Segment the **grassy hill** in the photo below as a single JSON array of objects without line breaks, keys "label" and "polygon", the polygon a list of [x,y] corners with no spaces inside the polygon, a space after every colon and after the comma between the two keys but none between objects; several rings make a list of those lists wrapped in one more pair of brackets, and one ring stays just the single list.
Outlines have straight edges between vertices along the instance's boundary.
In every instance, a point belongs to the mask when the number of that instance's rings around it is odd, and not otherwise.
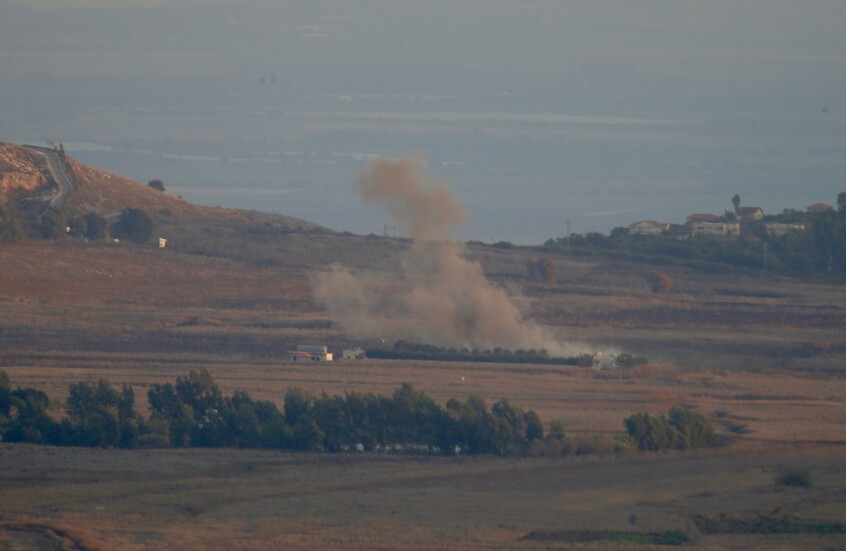
[{"label": "grassy hill", "polygon": [[[69,221],[92,212],[113,220],[125,208],[142,209],[152,217],[158,229],[157,234],[170,234],[188,237],[180,241],[187,247],[186,241],[197,240],[195,248],[204,246],[202,235],[222,232],[240,241],[249,231],[255,234],[270,229],[276,231],[329,233],[326,229],[312,223],[285,216],[228,209],[200,207],[171,194],[81,163],[67,156],[66,171],[75,187],[63,206],[64,214]],[[49,172],[43,156],[30,149],[12,144],[0,142],[0,207],[20,219],[29,236],[38,238],[38,219],[47,210],[48,204],[58,189]],[[219,247],[224,251],[229,247]]]}]

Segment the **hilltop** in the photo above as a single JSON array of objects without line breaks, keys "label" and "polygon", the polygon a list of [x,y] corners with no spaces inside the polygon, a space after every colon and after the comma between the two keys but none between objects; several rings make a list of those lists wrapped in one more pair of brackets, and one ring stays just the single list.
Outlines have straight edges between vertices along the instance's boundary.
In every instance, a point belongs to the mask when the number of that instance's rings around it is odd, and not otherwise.
[{"label": "hilltop", "polygon": [[[256,225],[292,232],[329,232],[324,228],[309,222],[285,216],[221,208],[211,208],[195,205],[181,198],[109,172],[83,164],[62,153],[64,169],[74,188],[62,207],[62,214],[69,222],[89,213],[96,213],[113,221],[122,210],[129,208],[141,209],[148,213],[159,229],[179,234],[193,235],[205,232],[200,227],[211,225],[218,228],[227,227],[232,234],[246,234]],[[43,154],[27,147],[0,142],[0,207],[20,220],[29,237],[38,237],[38,221],[47,212],[50,200],[58,193],[58,186],[50,172]]]}]

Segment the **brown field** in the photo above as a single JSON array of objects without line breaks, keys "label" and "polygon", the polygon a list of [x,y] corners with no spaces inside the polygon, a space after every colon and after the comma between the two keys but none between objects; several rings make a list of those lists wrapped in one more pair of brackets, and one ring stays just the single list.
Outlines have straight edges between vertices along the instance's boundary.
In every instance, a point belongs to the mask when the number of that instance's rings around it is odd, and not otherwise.
[{"label": "brown field", "polygon": [[[0,245],[0,365],[16,385],[42,388],[60,408],[70,382],[105,380],[133,385],[141,402],[149,384],[169,382],[193,369],[207,368],[225,392],[244,388],[255,398],[279,401],[289,386],[333,394],[348,391],[388,393],[406,381],[442,402],[475,394],[537,411],[545,421],[561,419],[571,438],[592,455],[540,459],[442,458],[389,455],[316,455],[226,450],[95,450],[0,444],[0,549],[197,549],[633,549],[637,544],[593,540],[606,533],[682,531],[690,538],[685,547],[700,549],[846,549],[844,535],[752,534],[747,528],[763,517],[788,517],[810,522],[846,522],[846,287],[788,280],[757,274],[703,274],[680,268],[664,268],[675,282],[672,294],[652,294],[644,277],[651,266],[564,255],[552,256],[560,273],[555,285],[525,282],[526,258],[545,253],[474,246],[467,250],[494,283],[508,289],[527,316],[547,326],[561,341],[582,343],[591,349],[646,355],[649,365],[607,371],[557,366],[359,360],[320,365],[290,364],[284,354],[297,343],[324,342],[336,350],[357,344],[311,298],[311,277],[336,261],[359,271],[396,274],[406,241],[336,234],[259,213],[215,213],[163,207],[156,215],[157,230],[169,238],[169,249],[70,240]],[[626,416],[638,411],[663,412],[673,405],[686,405],[709,417],[730,445],[717,451],[685,454],[613,455],[611,442]],[[773,477],[786,467],[809,469],[812,488],[777,488]]]},{"label": "brown field", "polygon": [[[846,482],[842,450],[828,447],[781,447],[753,451],[725,450],[707,453],[629,457],[584,457],[560,459],[430,458],[391,456],[291,454],[232,450],[147,450],[121,451],[0,445],[0,461],[4,466],[0,498],[0,549],[421,549],[633,549],[641,546],[608,542],[573,543],[573,539],[608,532],[684,532],[689,538],[687,549],[843,549],[846,534],[744,534],[744,527],[763,517],[786,517],[841,523],[846,515]],[[787,466],[809,469],[815,485],[811,488],[775,487],[773,477]],[[703,516],[735,527],[736,533],[704,531],[694,522]],[[520,539],[537,531],[558,534],[553,542]]]}]

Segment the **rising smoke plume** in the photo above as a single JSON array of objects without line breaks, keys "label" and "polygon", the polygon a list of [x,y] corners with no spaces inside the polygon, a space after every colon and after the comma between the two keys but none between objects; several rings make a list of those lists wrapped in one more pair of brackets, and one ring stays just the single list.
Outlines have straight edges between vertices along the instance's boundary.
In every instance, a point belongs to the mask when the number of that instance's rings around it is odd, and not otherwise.
[{"label": "rising smoke plume", "polygon": [[414,157],[398,160],[374,159],[369,170],[361,173],[357,182],[363,199],[387,207],[398,225],[412,237],[412,247],[401,257],[402,281],[396,282],[366,274],[354,273],[339,264],[318,276],[315,285],[316,298],[350,335],[359,338],[400,339],[445,347],[487,349],[498,347],[512,349],[545,348],[552,355],[566,355],[578,352],[561,346],[541,327],[523,318],[519,310],[503,289],[494,286],[485,278],[481,265],[464,257],[464,246],[446,239],[450,228],[461,225],[466,217],[466,212],[446,183],[435,180],[426,173],[422,158]]}]

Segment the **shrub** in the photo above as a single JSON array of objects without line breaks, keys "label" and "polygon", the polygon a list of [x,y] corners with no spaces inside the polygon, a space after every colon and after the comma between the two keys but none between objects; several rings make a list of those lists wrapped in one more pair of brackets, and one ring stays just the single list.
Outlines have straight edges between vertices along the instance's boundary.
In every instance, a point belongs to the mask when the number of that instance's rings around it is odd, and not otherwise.
[{"label": "shrub", "polygon": [[153,179],[148,182],[148,186],[159,191],[163,192],[165,191],[165,187],[163,183],[160,179]]},{"label": "shrub", "polygon": [[775,477],[775,483],[780,486],[801,487],[810,487],[812,484],[809,471],[805,469],[789,468],[784,471]]},{"label": "shrub", "polygon": [[637,356],[627,353],[621,353],[614,358],[615,365],[622,368],[631,367],[638,365],[643,365],[648,363],[648,361],[645,357],[641,356]]},{"label": "shrub", "polygon": [[101,215],[94,212],[90,212],[85,215],[77,219],[74,224],[74,233],[82,236],[89,240],[103,239],[107,237],[108,221]]},{"label": "shrub", "polygon": [[653,292],[658,293],[668,293],[672,290],[673,282],[669,275],[661,271],[653,270],[646,275],[646,278]]},{"label": "shrub", "polygon": [[40,216],[39,230],[40,234],[47,239],[63,237],[67,232],[67,218],[64,211],[50,207]]},{"label": "shrub", "polygon": [[111,229],[111,234],[115,237],[122,239],[126,239],[138,243],[144,243],[148,241],[152,234],[154,226],[153,220],[150,217],[144,210],[135,208],[128,208],[123,210],[120,216]]}]

